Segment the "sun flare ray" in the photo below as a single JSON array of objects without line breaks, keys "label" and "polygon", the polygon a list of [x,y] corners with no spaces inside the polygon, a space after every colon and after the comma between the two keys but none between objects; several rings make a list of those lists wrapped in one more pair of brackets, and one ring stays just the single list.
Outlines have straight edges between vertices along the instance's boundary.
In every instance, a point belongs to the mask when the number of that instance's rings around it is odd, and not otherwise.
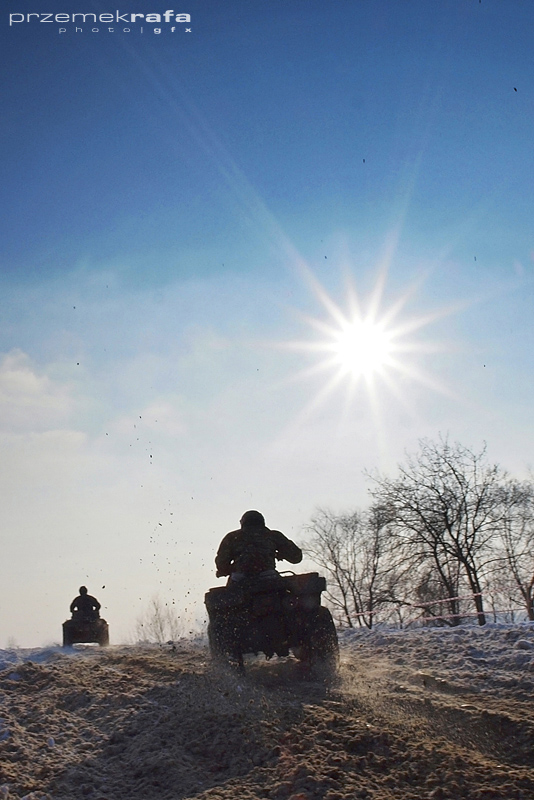
[{"label": "sun flare ray", "polygon": [[359,294],[353,278],[348,275],[343,303],[336,302],[314,275],[308,272],[305,277],[325,313],[321,316],[297,313],[298,318],[310,331],[310,337],[278,344],[284,348],[305,355],[308,362],[292,376],[292,380],[316,380],[323,374],[324,380],[302,410],[301,419],[308,416],[342,388],[345,394],[345,412],[365,394],[375,418],[380,415],[379,408],[385,392],[396,399],[406,410],[410,406],[405,396],[406,381],[421,385],[439,394],[454,398],[454,393],[424,369],[420,362],[424,355],[450,350],[450,346],[443,342],[429,341],[421,332],[434,322],[457,311],[457,306],[411,316],[407,315],[406,308],[420,284],[420,279],[407,287],[402,294],[390,302],[386,302],[388,262],[379,271],[373,287],[366,299]]}]

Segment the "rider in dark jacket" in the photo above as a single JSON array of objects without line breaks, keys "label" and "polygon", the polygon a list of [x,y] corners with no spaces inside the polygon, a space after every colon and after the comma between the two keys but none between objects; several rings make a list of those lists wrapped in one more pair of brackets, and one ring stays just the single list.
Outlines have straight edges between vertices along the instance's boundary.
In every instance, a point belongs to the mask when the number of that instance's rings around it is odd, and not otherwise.
[{"label": "rider in dark jacket", "polygon": [[92,621],[99,618],[99,612],[101,605],[94,597],[88,594],[88,589],[84,586],[79,587],[79,596],[74,599],[71,604],[70,607],[71,614],[84,621]]},{"label": "rider in dark jacket", "polygon": [[265,526],[265,520],[262,514],[257,511],[247,511],[240,520],[240,529],[230,532],[223,538],[216,556],[217,577],[230,576],[231,581],[238,581],[246,577],[257,577],[263,574],[275,573],[276,560],[285,560],[295,564],[302,560],[302,550],[292,541],[279,531],[270,529]]}]

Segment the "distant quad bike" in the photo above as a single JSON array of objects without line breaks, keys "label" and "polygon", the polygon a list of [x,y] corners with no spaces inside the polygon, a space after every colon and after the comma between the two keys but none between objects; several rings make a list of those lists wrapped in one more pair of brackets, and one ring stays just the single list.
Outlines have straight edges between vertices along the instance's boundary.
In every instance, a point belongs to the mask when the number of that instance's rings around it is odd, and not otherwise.
[{"label": "distant quad bike", "polygon": [[92,620],[77,617],[75,613],[72,618],[63,623],[63,646],[66,647],[74,644],[89,643],[96,643],[103,647],[109,645],[109,629],[106,620],[99,618]]},{"label": "distant quad bike", "polygon": [[246,578],[229,586],[212,588],[204,596],[209,618],[208,631],[209,645],[212,657],[216,660],[234,664],[243,669],[243,654],[263,652],[269,660],[273,655],[288,656],[290,651],[306,666],[323,674],[334,674],[338,666],[339,652],[336,630],[329,610],[321,604],[321,594],[326,588],[326,579],[315,572],[304,574],[287,574],[265,578]]}]

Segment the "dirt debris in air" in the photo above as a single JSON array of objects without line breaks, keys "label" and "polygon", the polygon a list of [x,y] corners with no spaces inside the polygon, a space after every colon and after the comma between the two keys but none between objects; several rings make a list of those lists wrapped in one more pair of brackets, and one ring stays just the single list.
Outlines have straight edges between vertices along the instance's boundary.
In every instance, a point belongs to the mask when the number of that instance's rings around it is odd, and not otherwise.
[{"label": "dirt debris in air", "polygon": [[75,655],[56,651],[45,663],[24,662],[0,672],[0,799],[31,800],[231,800],[460,800],[531,800],[534,796],[532,694],[518,688],[483,697],[476,680],[456,686],[438,673],[420,672],[395,664],[394,654],[383,647],[379,657],[363,644],[360,651],[343,650],[340,680],[332,686],[303,679],[294,660],[252,661],[245,677],[212,668],[206,648],[188,643],[172,648],[117,647],[81,650]]}]

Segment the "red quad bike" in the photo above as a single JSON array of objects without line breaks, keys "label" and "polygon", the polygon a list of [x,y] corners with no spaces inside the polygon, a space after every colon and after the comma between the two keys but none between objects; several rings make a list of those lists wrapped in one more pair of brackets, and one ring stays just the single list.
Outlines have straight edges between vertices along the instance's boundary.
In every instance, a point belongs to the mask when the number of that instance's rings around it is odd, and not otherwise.
[{"label": "red quad bike", "polygon": [[99,646],[109,646],[109,631],[108,624],[103,618],[98,618],[93,620],[81,619],[74,615],[73,618],[68,620],[63,623],[63,648],[74,644],[87,643],[98,643]]},{"label": "red quad bike", "polygon": [[274,577],[247,578],[224,587],[211,588],[205,595],[205,602],[209,617],[208,636],[211,654],[215,660],[233,663],[243,670],[243,654],[264,652],[268,659],[275,655],[288,656],[290,651],[307,667],[327,675],[336,673],[339,660],[339,651],[336,630],[330,611],[321,604],[321,593],[326,589],[326,579],[315,572],[304,574],[285,574]]}]

